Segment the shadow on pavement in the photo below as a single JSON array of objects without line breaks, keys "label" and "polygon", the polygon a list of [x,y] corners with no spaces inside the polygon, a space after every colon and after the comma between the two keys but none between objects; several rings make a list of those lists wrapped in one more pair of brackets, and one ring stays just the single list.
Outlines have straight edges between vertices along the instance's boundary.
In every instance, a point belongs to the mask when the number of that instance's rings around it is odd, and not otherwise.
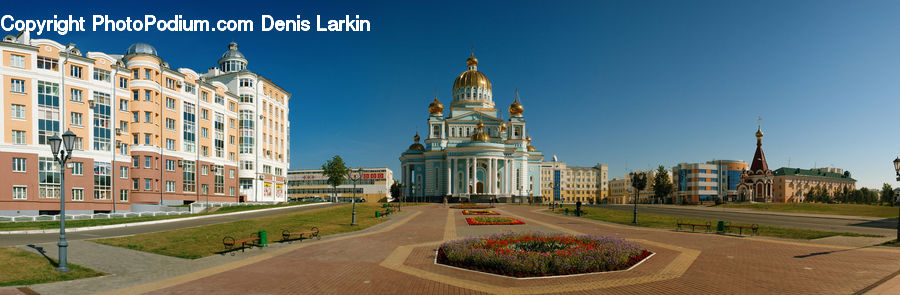
[{"label": "shadow on pavement", "polygon": [[794,258],[805,258],[817,256],[830,254],[840,252],[852,251],[875,246],[876,245],[869,245],[871,246],[866,246],[849,249],[836,250],[830,251],[818,252],[814,252],[809,254],[801,255],[794,256]]},{"label": "shadow on pavement", "polygon": [[893,229],[897,228],[897,218],[891,218],[889,219],[885,219],[858,223],[850,224],[850,226],[857,226],[874,228]]}]

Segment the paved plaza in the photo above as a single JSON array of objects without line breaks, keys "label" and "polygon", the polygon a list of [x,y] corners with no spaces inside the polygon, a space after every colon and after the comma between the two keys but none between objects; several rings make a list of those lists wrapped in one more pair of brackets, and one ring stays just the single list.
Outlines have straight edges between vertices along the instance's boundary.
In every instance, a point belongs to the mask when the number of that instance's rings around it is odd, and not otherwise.
[{"label": "paved plaza", "polygon": [[[83,248],[101,250],[117,260],[127,260],[129,255],[146,266],[131,270],[109,266],[102,270],[112,275],[82,280],[30,286],[35,291],[42,294],[76,293],[129,294],[460,294],[480,293],[501,294],[574,293],[646,294],[851,294],[863,291],[889,293],[895,289],[884,289],[898,284],[896,278],[877,288],[870,288],[897,274],[900,269],[900,249],[881,247],[849,247],[761,237],[741,237],[702,233],[678,232],[618,225],[543,212],[544,207],[501,205],[494,209],[504,216],[515,217],[527,223],[523,225],[486,226],[468,226],[458,209],[448,209],[438,204],[406,208],[389,222],[358,232],[326,237],[321,240],[279,244],[263,250],[254,250],[232,256],[214,256],[196,260],[187,260],[81,242]],[[464,270],[435,264],[435,251],[442,241],[505,231],[536,231],[619,236],[639,243],[656,254],[629,271],[546,278],[518,279]],[[97,267],[88,261],[72,261],[90,267]],[[19,293],[14,289],[5,289],[1,293]]]}]

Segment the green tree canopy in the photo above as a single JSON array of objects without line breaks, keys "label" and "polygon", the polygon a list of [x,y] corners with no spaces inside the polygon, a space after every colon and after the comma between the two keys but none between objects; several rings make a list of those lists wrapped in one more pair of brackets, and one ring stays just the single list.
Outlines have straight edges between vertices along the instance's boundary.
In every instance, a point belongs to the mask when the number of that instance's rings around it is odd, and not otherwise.
[{"label": "green tree canopy", "polygon": [[333,200],[337,201],[336,200],[336,194],[337,192],[336,187],[342,185],[349,171],[345,164],[343,160],[339,155],[335,155],[331,160],[329,160],[322,166],[323,174],[328,178],[326,182],[327,183],[334,188],[333,193]]},{"label": "green tree canopy", "polygon": [[894,204],[894,191],[892,187],[892,186],[887,183],[884,183],[882,189],[880,202],[883,203],[889,203],[892,207]]},{"label": "green tree canopy", "polygon": [[656,198],[659,200],[663,200],[670,195],[674,188],[674,186],[670,180],[667,171],[664,166],[660,165],[657,170],[657,174],[655,175],[653,187],[655,199]]}]

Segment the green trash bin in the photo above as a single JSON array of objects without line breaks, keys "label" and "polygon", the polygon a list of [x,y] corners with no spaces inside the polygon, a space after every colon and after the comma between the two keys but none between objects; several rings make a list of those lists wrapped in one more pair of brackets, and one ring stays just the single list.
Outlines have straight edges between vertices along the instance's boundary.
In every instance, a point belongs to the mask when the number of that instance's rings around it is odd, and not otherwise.
[{"label": "green trash bin", "polygon": [[723,221],[718,221],[717,224],[717,232],[725,232],[725,222]]},{"label": "green trash bin", "polygon": [[382,204],[382,208],[386,208],[387,206],[387,204]]},{"label": "green trash bin", "polygon": [[267,245],[267,232],[265,231],[259,231],[258,233],[259,239],[260,237],[259,245],[262,247],[266,247]]},{"label": "green trash bin", "polygon": [[381,212],[377,211],[375,213],[375,218],[379,218],[380,217],[380,213]]}]

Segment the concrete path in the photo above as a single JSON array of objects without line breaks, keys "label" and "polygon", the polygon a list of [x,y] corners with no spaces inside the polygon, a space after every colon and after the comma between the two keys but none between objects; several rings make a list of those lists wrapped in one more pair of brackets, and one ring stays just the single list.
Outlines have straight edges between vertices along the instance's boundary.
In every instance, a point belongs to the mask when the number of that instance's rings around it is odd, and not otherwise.
[{"label": "concrete path", "polygon": [[[75,251],[92,251],[110,254],[92,257],[82,252],[84,261],[72,261],[114,274],[106,277],[33,286],[34,290],[42,294],[78,293],[127,294],[474,294],[480,293],[513,294],[565,293],[652,294],[669,293],[688,294],[850,294],[861,291],[891,293],[900,282],[894,277],[900,268],[900,249],[884,247],[851,247],[813,244],[791,240],[680,232],[626,226],[541,212],[542,207],[502,205],[495,209],[505,216],[520,218],[526,225],[486,226],[468,226],[458,209],[448,209],[438,205],[404,208],[405,214],[393,216],[391,221],[360,232],[268,248],[234,256],[216,256],[190,261],[81,242]],[[442,241],[504,231],[537,231],[620,236],[639,243],[656,254],[642,264],[629,271],[543,279],[516,279],[448,267],[434,264],[435,251]],[[130,269],[131,261],[149,265],[144,269]],[[156,275],[155,269],[164,268]]]}]

